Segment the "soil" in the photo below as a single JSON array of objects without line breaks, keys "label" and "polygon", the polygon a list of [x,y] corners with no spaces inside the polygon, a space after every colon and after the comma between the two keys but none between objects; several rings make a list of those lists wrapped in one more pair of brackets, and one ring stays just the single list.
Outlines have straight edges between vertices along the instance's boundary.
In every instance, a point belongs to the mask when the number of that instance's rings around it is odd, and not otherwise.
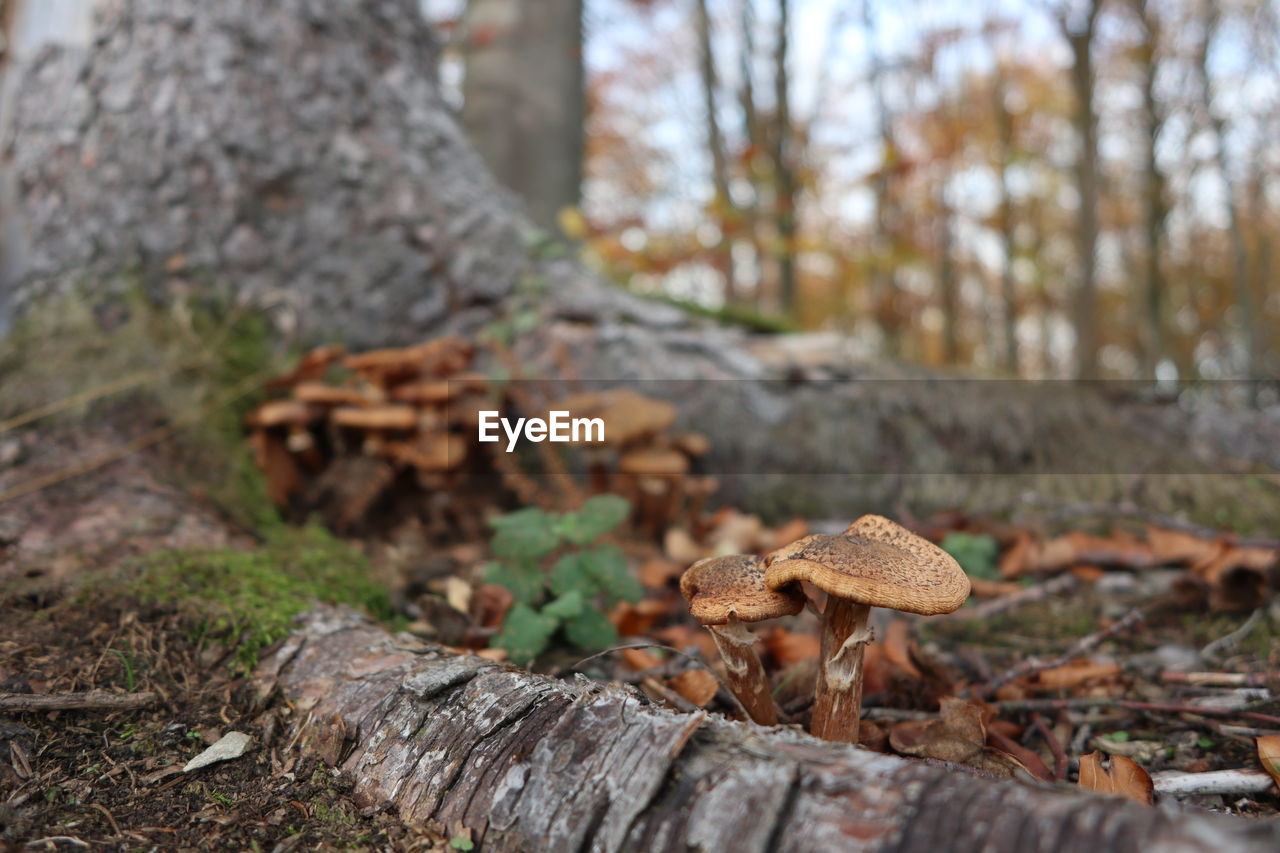
[{"label": "soil", "polygon": [[[443,845],[443,837],[409,829],[391,815],[365,812],[351,797],[349,785],[317,759],[286,739],[281,719],[289,710],[276,702],[259,702],[245,679],[234,677],[224,661],[199,651],[180,615],[115,603],[67,598],[51,602],[29,598],[4,604],[5,637],[0,643],[0,692],[155,691],[160,697],[154,707],[139,711],[14,713],[0,718],[0,837],[10,849],[72,849],[90,845],[96,849],[186,848],[248,850],[327,849],[429,849]],[[181,767],[229,730],[252,734],[255,746],[245,756],[184,774]]]}]

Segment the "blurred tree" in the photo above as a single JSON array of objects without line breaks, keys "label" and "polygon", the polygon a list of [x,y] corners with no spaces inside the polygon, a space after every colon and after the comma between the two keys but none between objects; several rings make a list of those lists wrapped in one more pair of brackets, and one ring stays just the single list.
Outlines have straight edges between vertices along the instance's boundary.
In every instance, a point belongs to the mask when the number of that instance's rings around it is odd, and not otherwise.
[{"label": "blurred tree", "polygon": [[1099,176],[1095,96],[1094,41],[1103,0],[1084,0],[1082,10],[1069,0],[1058,12],[1058,23],[1071,51],[1072,59],[1070,78],[1076,102],[1074,120],[1077,139],[1076,169],[1078,198],[1077,220],[1078,274],[1073,313],[1076,341],[1076,374],[1078,378],[1091,379],[1097,377],[1099,341],[1097,301],[1097,247],[1099,235],[1098,208]]},{"label": "blurred tree", "polygon": [[548,231],[556,228],[560,211],[579,204],[583,166],[585,103],[583,44],[583,0],[468,0],[463,20],[465,36],[462,123],[488,167],[503,184],[522,198],[533,221]]},{"label": "blurred tree", "polygon": [[1163,39],[1160,17],[1153,0],[1128,0],[1140,26],[1140,37],[1134,51],[1140,77],[1142,96],[1141,114],[1143,182],[1143,217],[1145,284],[1138,301],[1144,305],[1144,334],[1141,347],[1143,372],[1146,377],[1155,378],[1159,364],[1166,358],[1165,330],[1165,284],[1162,273],[1163,245],[1168,214],[1167,181],[1158,156],[1158,143],[1165,121],[1165,110],[1155,94],[1159,66],[1158,55]]}]

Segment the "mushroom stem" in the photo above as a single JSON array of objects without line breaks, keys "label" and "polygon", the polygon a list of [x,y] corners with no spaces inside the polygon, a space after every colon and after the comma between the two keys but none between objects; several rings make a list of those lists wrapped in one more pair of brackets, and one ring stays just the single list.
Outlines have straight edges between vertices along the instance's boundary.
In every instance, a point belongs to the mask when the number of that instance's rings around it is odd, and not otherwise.
[{"label": "mushroom stem", "polygon": [[829,595],[822,619],[821,662],[818,674],[811,728],[813,735],[826,740],[856,744],[859,739],[862,669],[865,647],[872,637],[867,625],[871,606]]},{"label": "mushroom stem", "polygon": [[755,635],[750,631],[735,617],[731,617],[726,625],[707,625],[726,667],[728,684],[754,722],[771,727],[778,722],[776,706],[773,701],[763,666],[755,649]]}]

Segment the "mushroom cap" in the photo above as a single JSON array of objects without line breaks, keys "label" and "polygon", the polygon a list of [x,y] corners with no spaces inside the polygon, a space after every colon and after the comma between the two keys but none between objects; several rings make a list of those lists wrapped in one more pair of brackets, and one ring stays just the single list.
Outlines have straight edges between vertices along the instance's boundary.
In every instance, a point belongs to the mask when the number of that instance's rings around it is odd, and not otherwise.
[{"label": "mushroom cap", "polygon": [[278,400],[265,403],[251,413],[246,419],[247,426],[261,428],[308,424],[313,419],[312,414],[308,407],[302,403],[294,400]]},{"label": "mushroom cap", "polygon": [[374,401],[356,389],[329,385],[319,382],[303,382],[293,388],[293,397],[300,402],[322,405],[366,405]]},{"label": "mushroom cap", "polygon": [[458,467],[466,459],[467,447],[466,442],[462,436],[448,433],[431,433],[421,437],[412,444],[397,443],[386,446],[386,454],[402,464],[427,472],[444,472]]},{"label": "mushroom cap", "polygon": [[970,580],[954,559],[939,547],[881,516],[869,515],[859,519],[841,535],[814,535],[802,538],[770,554],[765,583],[773,589],[798,581],[808,581],[833,596],[870,605],[925,615],[953,612],[963,604],[970,594]]},{"label": "mushroom cap", "polygon": [[618,471],[622,473],[641,476],[674,476],[686,473],[689,468],[688,458],[683,454],[675,450],[658,448],[644,448],[623,453],[618,463]]},{"label": "mushroom cap", "polygon": [[335,409],[332,414],[332,421],[340,426],[371,430],[386,429],[407,430],[416,427],[418,420],[418,413],[413,407],[402,405],[382,405],[365,407],[343,407]]},{"label": "mushroom cap", "polygon": [[604,441],[589,443],[618,447],[643,436],[660,432],[670,426],[676,419],[675,407],[667,402],[650,398],[628,388],[616,388],[602,391],[584,392],[560,399],[549,410],[567,410],[575,417],[598,417],[604,420]]},{"label": "mushroom cap", "polygon": [[390,395],[392,399],[401,402],[420,404],[438,404],[447,402],[451,395],[451,383],[447,380],[427,380],[399,385],[392,390]]},{"label": "mushroom cap", "polygon": [[701,625],[725,625],[734,616],[744,622],[755,622],[799,613],[803,609],[805,597],[797,584],[770,590],[765,584],[765,564],[763,558],[752,555],[733,555],[700,560],[685,571],[680,580],[681,591],[689,604],[692,615]]}]

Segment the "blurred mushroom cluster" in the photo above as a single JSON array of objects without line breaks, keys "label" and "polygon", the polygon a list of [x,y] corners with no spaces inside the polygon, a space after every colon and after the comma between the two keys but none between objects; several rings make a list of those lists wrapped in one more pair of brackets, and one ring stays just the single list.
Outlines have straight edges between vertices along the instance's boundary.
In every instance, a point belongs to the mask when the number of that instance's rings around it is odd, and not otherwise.
[{"label": "blurred mushroom cluster", "polygon": [[324,346],[307,353],[293,370],[268,385],[283,397],[262,404],[245,419],[256,464],[265,472],[270,499],[285,511],[303,515],[317,512],[340,531],[359,527],[381,501],[411,507],[431,528],[479,531],[484,511],[497,497],[476,495],[459,488],[472,472],[491,471],[475,450],[477,411],[498,406],[500,393],[483,374],[471,371],[476,347],[461,337],[443,337],[412,347],[348,354],[339,346]]},{"label": "blurred mushroom cluster", "polygon": [[695,536],[704,533],[706,502],[719,486],[715,477],[694,474],[695,462],[710,450],[709,440],[699,433],[673,431],[677,413],[673,404],[646,396],[628,388],[585,391],[556,400],[547,411],[569,411],[574,417],[599,418],[604,424],[603,441],[580,442],[576,445],[586,461],[588,489],[591,493],[615,493],[628,499],[634,508],[634,520],[637,531],[653,541],[659,541],[670,528],[690,530]]}]

